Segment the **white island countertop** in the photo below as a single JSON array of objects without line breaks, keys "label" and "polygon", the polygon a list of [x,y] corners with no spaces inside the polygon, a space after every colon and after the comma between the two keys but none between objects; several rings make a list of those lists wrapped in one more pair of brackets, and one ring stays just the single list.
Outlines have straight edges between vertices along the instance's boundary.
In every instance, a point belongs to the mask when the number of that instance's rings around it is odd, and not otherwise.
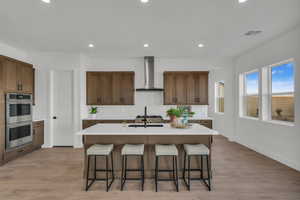
[{"label": "white island countertop", "polygon": [[100,123],[95,125],[81,131],[76,134],[79,135],[132,135],[171,135],[169,136],[176,135],[200,135],[198,136],[205,135],[216,135],[220,134],[216,131],[205,127],[199,124],[193,123],[192,126],[186,129],[181,129],[173,128],[168,124],[164,124],[163,123],[164,127],[146,127],[148,128],[140,127],[136,128],[130,127],[127,126],[130,124],[124,124],[118,123],[112,124]]}]

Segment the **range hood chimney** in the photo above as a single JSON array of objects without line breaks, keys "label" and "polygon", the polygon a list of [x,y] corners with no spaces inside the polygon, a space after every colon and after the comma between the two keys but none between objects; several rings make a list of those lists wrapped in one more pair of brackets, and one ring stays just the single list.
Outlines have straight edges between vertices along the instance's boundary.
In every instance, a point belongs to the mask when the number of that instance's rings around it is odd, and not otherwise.
[{"label": "range hood chimney", "polygon": [[163,89],[159,88],[155,88],[154,85],[154,56],[148,56],[144,57],[144,87],[142,88],[136,89],[136,91],[163,91]]}]

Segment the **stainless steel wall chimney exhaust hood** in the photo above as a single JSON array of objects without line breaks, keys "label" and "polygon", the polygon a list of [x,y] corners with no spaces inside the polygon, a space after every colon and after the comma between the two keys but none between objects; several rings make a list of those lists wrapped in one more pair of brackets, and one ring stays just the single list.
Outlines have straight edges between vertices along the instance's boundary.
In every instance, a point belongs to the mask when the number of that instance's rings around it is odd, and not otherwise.
[{"label": "stainless steel wall chimney exhaust hood", "polygon": [[155,88],[154,85],[154,57],[152,56],[148,56],[144,57],[144,88],[135,89],[137,90],[135,91],[143,91],[147,92],[147,91],[151,92],[152,91],[163,91],[163,89],[161,88]]}]

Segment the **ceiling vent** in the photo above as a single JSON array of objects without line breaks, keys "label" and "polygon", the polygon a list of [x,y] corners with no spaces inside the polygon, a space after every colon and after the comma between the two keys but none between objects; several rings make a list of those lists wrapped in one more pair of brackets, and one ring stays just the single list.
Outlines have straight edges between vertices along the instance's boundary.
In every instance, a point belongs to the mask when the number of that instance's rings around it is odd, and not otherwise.
[{"label": "ceiling vent", "polygon": [[254,36],[259,34],[263,32],[260,30],[251,30],[247,32],[243,35],[248,36]]}]

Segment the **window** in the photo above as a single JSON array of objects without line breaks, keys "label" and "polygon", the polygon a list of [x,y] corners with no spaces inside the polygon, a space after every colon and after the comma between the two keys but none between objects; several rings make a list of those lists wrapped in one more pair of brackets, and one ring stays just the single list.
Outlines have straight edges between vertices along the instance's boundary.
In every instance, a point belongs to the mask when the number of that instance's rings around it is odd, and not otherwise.
[{"label": "window", "polygon": [[244,80],[245,81],[244,84],[245,85],[244,90],[244,115],[250,117],[258,118],[259,116],[259,73],[258,71],[255,71],[251,72],[245,73]]},{"label": "window", "polygon": [[220,113],[224,113],[224,91],[225,87],[224,85],[224,81],[218,81],[220,82],[216,82],[215,87],[215,94],[216,98],[215,105],[215,112]]},{"label": "window", "polygon": [[240,116],[243,117],[243,116],[260,119],[260,120],[287,125],[291,125],[291,123],[295,122],[295,97],[294,93],[295,89],[295,65],[294,60],[290,59],[290,60],[282,62],[278,64],[271,65],[261,68],[263,69],[240,74],[239,81],[239,96],[240,94],[239,108]]},{"label": "window", "polygon": [[270,67],[271,81],[271,90],[270,99],[269,103],[271,107],[271,111],[270,116],[271,120],[276,120],[288,122],[294,122],[294,85],[294,62],[286,62],[282,64],[276,65]]}]

